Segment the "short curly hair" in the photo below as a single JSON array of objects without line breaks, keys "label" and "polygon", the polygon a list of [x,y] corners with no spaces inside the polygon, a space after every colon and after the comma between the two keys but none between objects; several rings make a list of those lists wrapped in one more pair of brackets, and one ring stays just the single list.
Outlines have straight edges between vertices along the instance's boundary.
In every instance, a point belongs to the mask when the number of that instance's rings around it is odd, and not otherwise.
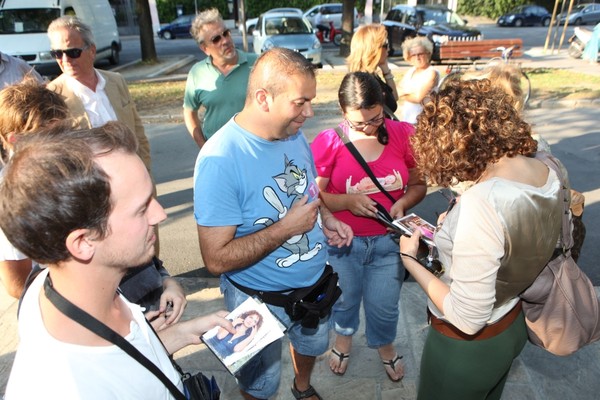
[{"label": "short curly hair", "polygon": [[410,60],[410,52],[413,48],[422,47],[428,54],[428,59],[431,60],[434,48],[433,47],[433,43],[426,37],[420,36],[419,36],[405,40],[402,44],[402,49],[403,57],[408,63]]},{"label": "short curly hair", "polygon": [[417,117],[416,133],[411,139],[415,156],[420,170],[432,184],[448,186],[464,181],[474,181],[480,178],[488,166],[505,156],[513,157],[517,155],[532,156],[536,153],[537,143],[531,136],[531,127],[521,117],[519,112],[514,108],[512,97],[486,79],[465,81],[457,80],[451,81],[438,93],[425,100],[423,112]]},{"label": "short curly hair", "polygon": [[470,72],[465,73],[461,79],[465,80],[474,79],[488,79],[495,85],[502,89],[513,98],[515,108],[521,112],[525,106],[523,101],[525,94],[521,85],[521,78],[523,75],[519,67],[501,62],[491,65],[480,71]]},{"label": "short curly hair", "polygon": [[256,310],[249,310],[239,315],[238,319],[239,318],[243,320],[252,315],[257,315],[258,319],[255,326],[257,330],[262,326],[263,320],[263,316]]},{"label": "short curly hair", "polygon": [[222,17],[218,9],[214,8],[210,8],[201,12],[194,18],[190,31],[191,34],[198,44],[203,44],[205,40],[204,36],[203,29],[206,25],[223,23]]}]

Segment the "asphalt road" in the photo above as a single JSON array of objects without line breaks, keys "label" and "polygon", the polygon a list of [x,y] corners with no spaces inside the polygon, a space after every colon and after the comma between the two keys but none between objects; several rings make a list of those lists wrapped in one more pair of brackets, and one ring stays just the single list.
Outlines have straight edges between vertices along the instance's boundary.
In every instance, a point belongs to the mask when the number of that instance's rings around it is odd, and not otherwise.
[{"label": "asphalt road", "polygon": [[[525,50],[535,47],[540,47],[544,46],[548,32],[548,28],[540,27],[499,27],[494,24],[475,25],[481,30],[485,39],[516,38],[522,38]],[[184,39],[166,40],[155,37],[155,45],[158,56],[163,56],[189,54],[196,56],[198,60],[204,59],[205,55],[198,47],[194,39]],[[135,36],[122,37],[121,65],[139,59],[141,54],[139,37]],[[558,30],[553,29],[549,44],[550,49],[554,42],[557,49],[564,29],[561,26]],[[237,48],[242,48],[242,37],[238,30],[233,30],[234,41]],[[565,34],[563,48],[568,45],[567,39],[572,35],[573,27],[568,27]],[[250,34],[249,39],[249,48],[252,52],[251,38]],[[109,65],[103,63],[98,66],[105,67]],[[331,44],[326,44],[326,46],[334,46]]]},{"label": "asphalt road", "polygon": [[[193,209],[192,177],[195,160],[198,152],[197,148],[182,124],[150,124],[145,127],[152,147],[153,169],[159,195],[159,201],[167,211],[168,217],[160,226],[161,257],[172,274],[206,274],[199,251]],[[600,270],[598,263],[600,256],[600,232],[597,228],[600,223],[600,172],[600,155],[598,117],[598,108],[580,108],[573,109],[540,109],[528,110],[526,117],[533,125],[534,131],[542,135],[552,146],[552,151],[568,168],[572,186],[586,195],[584,222],[587,227],[587,234],[579,264],[592,280],[596,286],[600,286]],[[437,188],[431,188],[428,195],[414,210],[428,221],[436,221],[436,212],[444,211],[447,206],[445,199],[437,192]],[[317,112],[317,117],[308,120],[302,130],[310,140],[320,131],[339,122],[339,116],[319,117]]]}]

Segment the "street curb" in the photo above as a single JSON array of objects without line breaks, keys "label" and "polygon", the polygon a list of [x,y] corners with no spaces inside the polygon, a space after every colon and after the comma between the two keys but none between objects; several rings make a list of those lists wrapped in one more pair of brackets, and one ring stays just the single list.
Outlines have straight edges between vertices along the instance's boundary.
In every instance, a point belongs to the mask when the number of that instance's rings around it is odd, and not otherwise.
[{"label": "street curb", "polygon": [[155,78],[160,75],[167,74],[176,70],[195,61],[196,57],[192,55],[188,55],[182,59],[172,64],[166,66],[148,75],[147,74],[147,78]]},{"label": "street curb", "polygon": [[141,59],[137,59],[137,60],[130,61],[130,62],[125,64],[119,65],[111,69],[111,71],[116,72],[118,72],[129,67],[141,62]]},{"label": "street curb", "polygon": [[586,107],[600,107],[600,99],[546,99],[544,100],[530,101],[525,108],[530,109],[537,109],[541,108],[550,109],[573,108]]}]

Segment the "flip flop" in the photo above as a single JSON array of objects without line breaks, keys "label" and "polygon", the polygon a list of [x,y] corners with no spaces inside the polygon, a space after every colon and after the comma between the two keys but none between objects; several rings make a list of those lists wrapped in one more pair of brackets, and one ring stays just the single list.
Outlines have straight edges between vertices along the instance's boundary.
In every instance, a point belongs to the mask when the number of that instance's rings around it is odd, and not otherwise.
[{"label": "flip flop", "polygon": [[309,385],[308,389],[304,391],[300,392],[297,388],[295,383],[295,379],[294,377],[293,386],[291,387],[291,391],[294,397],[294,398],[299,400],[309,398],[313,396],[317,397],[317,399],[322,400],[324,400],[322,398],[316,391],[312,385]]},{"label": "flip flop", "polygon": [[[338,372],[334,371],[330,366],[330,368],[335,375],[342,376],[345,374],[347,368],[347,364],[349,360],[350,353],[343,353],[332,347],[331,351],[332,355],[331,354],[330,359],[333,358],[333,359],[337,358],[338,359],[334,361],[339,361],[339,367],[341,368],[345,366],[345,368],[343,368],[343,372]],[[346,363],[345,365],[343,364]]]},{"label": "flip flop", "polygon": [[387,367],[391,368],[394,372],[398,372],[396,371],[396,367],[397,363],[404,357],[397,354],[396,355],[392,360],[382,360],[382,362],[384,366],[386,374],[391,381],[394,382],[398,382],[402,380],[404,376],[404,374],[397,379],[393,379],[389,372],[388,373]]}]

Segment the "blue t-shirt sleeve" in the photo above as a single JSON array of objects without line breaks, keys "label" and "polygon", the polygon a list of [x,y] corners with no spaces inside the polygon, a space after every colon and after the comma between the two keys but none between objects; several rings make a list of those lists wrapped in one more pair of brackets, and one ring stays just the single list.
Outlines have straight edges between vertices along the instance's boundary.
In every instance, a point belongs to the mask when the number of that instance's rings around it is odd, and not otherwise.
[{"label": "blue t-shirt sleeve", "polygon": [[240,207],[238,192],[235,188],[239,186],[238,179],[235,175],[231,173],[232,169],[230,165],[231,161],[227,157],[219,156],[202,156],[202,153],[198,158],[196,165],[194,177],[194,215],[197,224],[203,226],[237,226],[243,223],[241,205]]}]

